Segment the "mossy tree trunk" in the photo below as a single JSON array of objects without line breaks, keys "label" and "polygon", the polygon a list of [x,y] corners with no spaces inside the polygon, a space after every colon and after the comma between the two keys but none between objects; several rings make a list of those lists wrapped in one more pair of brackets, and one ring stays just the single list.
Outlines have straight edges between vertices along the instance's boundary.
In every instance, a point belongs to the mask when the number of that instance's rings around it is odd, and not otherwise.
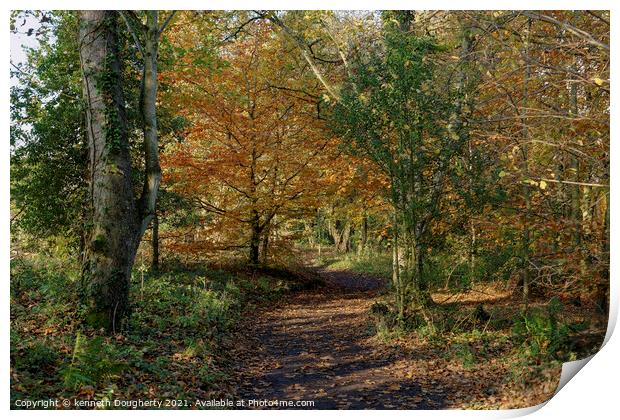
[{"label": "mossy tree trunk", "polygon": [[86,122],[88,145],[90,156],[90,177],[91,201],[89,235],[86,240],[83,264],[83,298],[88,308],[86,322],[92,326],[112,331],[118,330],[129,309],[128,300],[129,282],[137,245],[137,238],[140,222],[133,190],[131,161],[121,78],[116,13],[111,11],[80,11],[80,51],[83,76],[83,90],[86,102]]},{"label": "mossy tree trunk", "polygon": [[[155,214],[155,207],[161,172],[159,163],[156,109],[157,83],[157,55],[159,36],[173,15],[168,18],[161,28],[158,23],[158,11],[146,11],[146,25],[132,12],[124,12],[88,10],[80,12],[80,56],[83,79],[83,92],[86,104],[86,125],[90,164],[91,207],[82,266],[82,291],[83,301],[87,308],[85,321],[92,326],[114,332],[122,328],[123,321],[129,313],[129,290],[132,268],[140,240]],[[143,58],[143,72],[140,96],[144,137],[143,146],[145,166],[144,181],[140,198],[135,196],[126,116],[124,104],[118,31],[119,15],[123,17]]]}]

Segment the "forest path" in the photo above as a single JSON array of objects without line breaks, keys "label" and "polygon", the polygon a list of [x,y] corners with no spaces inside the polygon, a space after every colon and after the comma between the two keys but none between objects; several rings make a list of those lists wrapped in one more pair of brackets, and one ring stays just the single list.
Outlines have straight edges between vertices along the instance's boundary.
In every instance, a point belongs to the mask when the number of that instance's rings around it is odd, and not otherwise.
[{"label": "forest path", "polygon": [[316,409],[434,409],[443,407],[444,398],[437,390],[425,389],[415,379],[411,360],[398,348],[379,344],[373,336],[368,311],[383,286],[383,280],[346,271],[333,271],[319,270],[318,274],[326,280],[326,286],[317,290],[300,292],[286,297],[281,303],[269,308],[259,309],[245,324],[236,354],[236,368],[239,387],[236,395],[243,400],[312,400]]}]

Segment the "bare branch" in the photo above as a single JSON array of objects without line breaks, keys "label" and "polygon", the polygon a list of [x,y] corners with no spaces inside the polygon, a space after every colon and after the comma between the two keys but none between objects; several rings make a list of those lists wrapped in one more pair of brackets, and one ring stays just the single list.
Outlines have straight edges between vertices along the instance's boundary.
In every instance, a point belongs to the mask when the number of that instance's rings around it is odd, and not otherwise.
[{"label": "bare branch", "polygon": [[523,12],[524,15],[531,18],[544,21],[550,23],[554,24],[583,39],[587,41],[591,44],[598,47],[609,51],[609,45],[606,44],[596,39],[590,34],[566,22],[563,22],[552,17],[541,13],[529,12]]},{"label": "bare branch", "polygon": [[233,33],[230,34],[224,38],[224,42],[230,41],[231,40],[235,38],[242,32],[243,32],[244,28],[251,23],[257,20],[263,19],[265,18],[261,15],[257,15],[257,16],[252,17],[245,22],[238,26]]},{"label": "bare branch", "polygon": [[562,180],[558,180],[543,178],[534,178],[535,180],[549,182],[564,184],[569,184],[574,185],[585,186],[594,187],[609,188],[609,185],[594,183],[590,183],[571,181]]},{"label": "bare branch", "polygon": [[323,75],[313,60],[310,48],[304,38],[300,35],[295,33],[274,14],[272,13],[263,16],[280,28],[296,43],[302,54],[302,55],[309,65],[316,76],[332,98],[339,102],[340,98],[335,90],[325,79]]}]

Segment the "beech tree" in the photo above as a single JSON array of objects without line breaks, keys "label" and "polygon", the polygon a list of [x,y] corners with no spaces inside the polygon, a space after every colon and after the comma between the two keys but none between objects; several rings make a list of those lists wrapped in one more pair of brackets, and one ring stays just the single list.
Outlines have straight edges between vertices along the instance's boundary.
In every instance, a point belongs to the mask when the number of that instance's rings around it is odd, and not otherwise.
[{"label": "beech tree", "polygon": [[[292,217],[299,217],[312,212],[316,206],[322,184],[321,168],[327,166],[335,142],[326,133],[317,110],[317,96],[312,91],[313,80],[282,51],[281,45],[268,26],[264,23],[255,25],[244,39],[221,47],[219,64],[196,65],[191,52],[184,57],[191,66],[181,65],[163,75],[179,112],[188,119],[189,125],[184,142],[168,149],[164,157],[166,180],[174,191],[191,197],[202,212],[201,223],[193,232],[191,241],[175,245],[188,251],[201,252],[247,248],[249,261],[254,265],[265,260],[270,241],[282,224]],[[190,46],[178,45],[189,51]],[[304,85],[309,79],[310,87]]]}]

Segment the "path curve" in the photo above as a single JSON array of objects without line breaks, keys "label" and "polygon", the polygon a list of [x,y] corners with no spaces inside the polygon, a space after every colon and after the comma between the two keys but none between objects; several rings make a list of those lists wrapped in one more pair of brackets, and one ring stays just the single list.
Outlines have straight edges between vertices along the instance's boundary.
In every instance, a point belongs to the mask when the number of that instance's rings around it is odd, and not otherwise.
[{"label": "path curve", "polygon": [[326,286],[314,291],[306,291],[287,296],[282,302],[272,307],[260,309],[245,323],[236,354],[236,372],[239,383],[237,395],[240,400],[299,400],[314,401],[314,409],[435,409],[443,407],[443,395],[421,387],[407,368],[408,363],[401,350],[380,343],[374,338],[368,312],[383,284],[383,280],[346,271],[321,271],[317,273],[325,279]]}]

